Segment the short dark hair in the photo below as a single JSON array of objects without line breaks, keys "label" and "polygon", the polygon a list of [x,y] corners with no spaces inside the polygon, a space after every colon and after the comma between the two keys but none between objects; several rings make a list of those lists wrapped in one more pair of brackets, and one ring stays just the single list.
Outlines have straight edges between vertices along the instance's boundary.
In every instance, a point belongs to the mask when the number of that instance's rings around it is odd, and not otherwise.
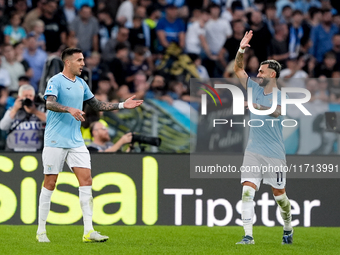
[{"label": "short dark hair", "polygon": [[276,60],[266,60],[262,62],[261,62],[260,66],[268,64],[268,68],[273,69],[276,73],[276,77],[275,77],[276,79],[279,78],[280,74],[281,66]]},{"label": "short dark hair", "polygon": [[117,45],[115,47],[115,52],[117,52],[123,49],[129,49],[128,45],[125,43],[117,43]]},{"label": "short dark hair", "polygon": [[69,56],[71,56],[75,53],[82,53],[82,50],[78,48],[67,48],[62,52],[61,57],[61,58],[64,63],[65,59]]},{"label": "short dark hair", "polygon": [[299,10],[294,10],[292,14],[292,16],[298,15],[302,15],[303,17],[303,12]]}]

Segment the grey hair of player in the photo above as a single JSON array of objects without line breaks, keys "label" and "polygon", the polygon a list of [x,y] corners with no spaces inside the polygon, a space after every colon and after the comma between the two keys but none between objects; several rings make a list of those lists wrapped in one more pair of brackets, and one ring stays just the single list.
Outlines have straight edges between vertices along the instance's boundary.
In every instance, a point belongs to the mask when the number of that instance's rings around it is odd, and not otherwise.
[{"label": "grey hair of player", "polygon": [[281,67],[281,65],[275,60],[266,60],[262,62],[261,62],[260,66],[268,64],[268,68],[273,69],[276,73],[276,77],[274,78],[278,79],[280,75]]},{"label": "grey hair of player", "polygon": [[33,86],[29,84],[25,84],[21,86],[20,87],[18,91],[18,96],[22,96],[24,90],[25,91],[29,90],[33,91],[33,96],[35,96],[35,90]]}]

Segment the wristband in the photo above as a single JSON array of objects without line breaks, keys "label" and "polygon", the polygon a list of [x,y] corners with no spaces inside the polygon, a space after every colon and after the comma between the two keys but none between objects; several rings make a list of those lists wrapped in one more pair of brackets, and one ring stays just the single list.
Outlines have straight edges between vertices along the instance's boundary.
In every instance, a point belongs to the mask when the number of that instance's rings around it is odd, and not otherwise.
[{"label": "wristband", "polygon": [[237,50],[241,53],[244,53],[245,51],[245,49],[238,48],[240,49]]},{"label": "wristband", "polygon": [[256,103],[256,109],[260,110],[261,108],[261,106],[260,105]]},{"label": "wristband", "polygon": [[124,102],[120,102],[122,103],[119,103],[118,107],[120,108],[118,109],[124,109]]}]

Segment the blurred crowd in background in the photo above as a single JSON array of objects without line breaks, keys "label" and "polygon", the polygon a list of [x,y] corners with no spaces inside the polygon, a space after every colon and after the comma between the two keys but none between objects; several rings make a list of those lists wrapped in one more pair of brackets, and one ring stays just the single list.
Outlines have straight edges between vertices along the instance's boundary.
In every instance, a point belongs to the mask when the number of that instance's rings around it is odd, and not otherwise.
[{"label": "blurred crowd in background", "polygon": [[[23,121],[38,122],[44,123],[45,119],[38,111],[44,111],[43,107],[25,104],[23,95],[28,93],[34,101],[39,101],[38,93],[44,91],[45,82],[40,82],[45,79],[46,63],[51,58],[59,57],[62,50],[68,47],[78,47],[83,51],[89,76],[87,81],[96,97],[103,101],[120,102],[134,94],[140,99],[160,101],[188,117],[190,110],[199,110],[199,105],[195,103],[194,95],[190,95],[189,78],[196,78],[206,81],[210,78],[234,78],[233,65],[240,42],[246,30],[253,30],[254,35],[245,54],[245,68],[250,77],[256,77],[259,64],[266,59],[274,59],[280,62],[282,66],[281,77],[283,81],[280,85],[305,87],[311,91],[313,100],[329,103],[340,103],[340,1],[318,0],[124,0],[0,0],[0,116],[3,141],[14,129],[20,129]],[[18,133],[13,135],[12,142],[33,143],[37,141],[36,135],[29,136]],[[97,116],[83,126],[87,133],[84,138],[90,144],[93,140],[90,125],[101,117]],[[20,109],[37,118],[33,120],[26,116],[15,119]],[[319,78],[310,82],[306,78]],[[297,79],[301,81],[297,83],[291,79]],[[20,90],[21,86],[30,84]],[[38,124],[40,130],[44,125]],[[0,147],[5,148],[4,142]]]}]

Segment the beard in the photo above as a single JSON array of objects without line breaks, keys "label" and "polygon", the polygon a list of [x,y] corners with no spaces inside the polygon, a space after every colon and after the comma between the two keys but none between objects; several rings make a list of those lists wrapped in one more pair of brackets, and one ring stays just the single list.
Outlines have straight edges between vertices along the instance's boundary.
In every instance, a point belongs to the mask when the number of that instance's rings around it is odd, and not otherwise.
[{"label": "beard", "polygon": [[264,87],[269,83],[270,79],[268,78],[262,78],[264,79],[260,79],[260,81],[263,81],[258,84],[262,87]]}]

